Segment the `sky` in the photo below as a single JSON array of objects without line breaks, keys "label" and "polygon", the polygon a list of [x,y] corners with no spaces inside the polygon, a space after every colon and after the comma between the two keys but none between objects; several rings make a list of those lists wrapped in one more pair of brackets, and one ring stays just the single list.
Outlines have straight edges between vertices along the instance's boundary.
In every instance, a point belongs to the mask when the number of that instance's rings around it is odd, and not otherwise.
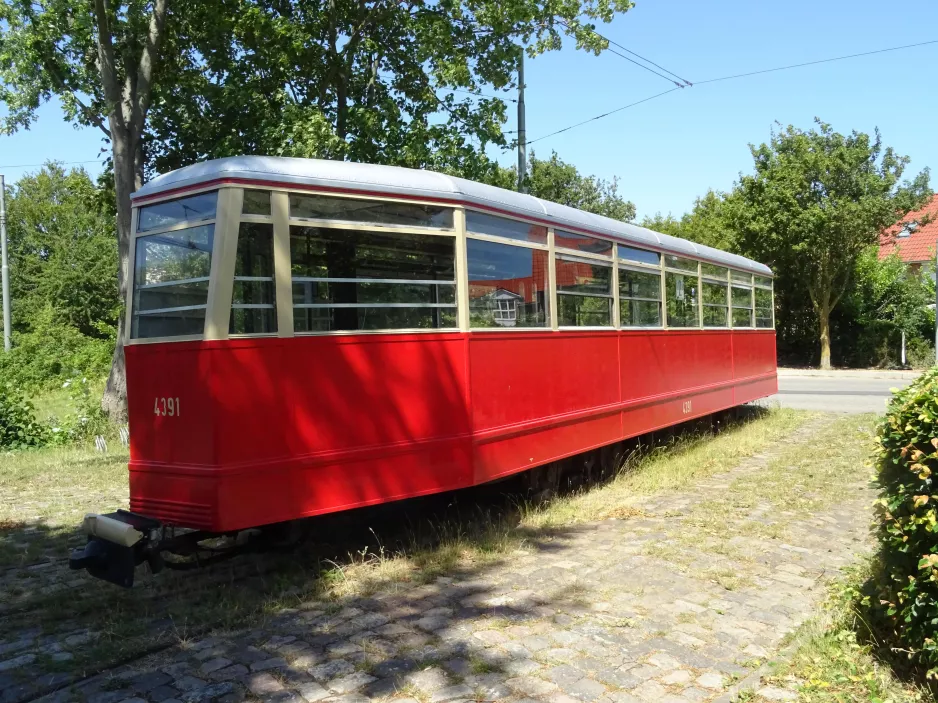
[{"label": "sky", "polygon": [[[606,179],[618,178],[620,193],[636,204],[639,218],[658,212],[680,216],[708,189],[729,190],[741,172],[751,172],[750,143],[766,142],[776,121],[807,129],[818,116],[840,132],[881,130],[885,144],[910,157],[909,177],[926,167],[938,168],[938,99],[933,80],[938,65],[938,43],[923,47],[685,88],[528,146],[543,158],[553,150],[583,173]],[[636,7],[597,31],[692,82],[757,70],[938,39],[938,3],[933,0],[897,0],[891,3],[868,0],[789,0],[783,4],[759,0],[636,0]],[[569,47],[525,62],[528,140],[672,88],[670,83],[610,53],[596,57]],[[93,176],[100,171],[102,140],[97,129],[76,129],[63,121],[57,104],[44,107],[31,130],[0,138],[0,172],[12,181],[49,159],[65,162],[92,161],[83,165]],[[506,166],[517,162],[514,153],[492,153]],[[516,118],[512,113],[505,130],[516,130]]]}]

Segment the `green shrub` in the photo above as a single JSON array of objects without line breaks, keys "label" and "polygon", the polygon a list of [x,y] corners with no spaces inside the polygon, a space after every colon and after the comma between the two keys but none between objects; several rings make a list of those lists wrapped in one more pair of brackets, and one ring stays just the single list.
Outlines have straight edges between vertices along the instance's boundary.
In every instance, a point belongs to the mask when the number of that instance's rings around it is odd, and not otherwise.
[{"label": "green shrub", "polygon": [[909,387],[896,393],[879,428],[878,435],[877,468],[880,496],[877,502],[877,532],[880,544],[880,573],[871,583],[869,606],[874,620],[887,646],[906,653],[915,669],[925,670],[930,679],[938,676],[938,487],[935,482],[938,475],[938,369],[934,368],[925,373]]},{"label": "green shrub", "polygon": [[50,438],[49,429],[36,419],[35,410],[31,402],[15,387],[9,385],[0,392],[0,448],[9,449],[21,449],[46,445]]}]

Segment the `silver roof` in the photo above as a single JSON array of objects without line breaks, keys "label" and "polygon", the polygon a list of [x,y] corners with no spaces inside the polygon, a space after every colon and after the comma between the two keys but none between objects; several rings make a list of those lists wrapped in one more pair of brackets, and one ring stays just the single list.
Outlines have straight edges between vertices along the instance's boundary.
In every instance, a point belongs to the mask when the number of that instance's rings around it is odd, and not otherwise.
[{"label": "silver roof", "polygon": [[628,243],[685,255],[769,276],[773,274],[767,266],[740,256],[602,216],[537,198],[533,196],[430,171],[388,166],[326,160],[260,156],[237,156],[205,161],[161,175],[146,184],[131,197],[137,199],[220,179],[267,181],[308,186],[340,187],[367,193],[435,198],[508,211],[519,216],[547,220],[557,227],[582,230]]}]

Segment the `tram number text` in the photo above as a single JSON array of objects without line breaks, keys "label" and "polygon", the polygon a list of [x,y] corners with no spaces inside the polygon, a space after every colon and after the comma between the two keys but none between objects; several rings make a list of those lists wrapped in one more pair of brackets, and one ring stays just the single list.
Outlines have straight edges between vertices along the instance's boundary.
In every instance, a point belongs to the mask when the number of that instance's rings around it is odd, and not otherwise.
[{"label": "tram number text", "polygon": [[179,398],[167,397],[156,397],[154,403],[154,415],[159,416],[168,416],[172,417],[180,415],[181,408]]},{"label": "tram number text", "polygon": [[692,411],[692,401],[688,400],[683,402],[682,409],[683,414],[690,414]]}]

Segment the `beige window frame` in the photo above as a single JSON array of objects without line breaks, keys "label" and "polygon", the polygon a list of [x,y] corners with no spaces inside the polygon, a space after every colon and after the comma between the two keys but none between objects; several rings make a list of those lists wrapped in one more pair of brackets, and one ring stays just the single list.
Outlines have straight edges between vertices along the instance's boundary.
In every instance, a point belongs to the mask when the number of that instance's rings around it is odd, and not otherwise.
[{"label": "beige window frame", "polygon": [[[657,265],[623,258],[618,255],[618,244],[613,249],[615,287],[614,291],[615,301],[614,305],[615,319],[615,328],[623,330],[659,330],[666,329],[667,323],[666,303],[665,298],[666,290],[664,278],[665,271],[664,264],[666,254],[659,250],[646,246],[636,245],[630,243],[622,245],[635,249],[652,252],[658,255],[659,261]],[[621,321],[619,282],[619,269],[632,270],[638,272],[656,273],[659,280],[659,312],[660,324],[655,326],[622,326]]]}]

